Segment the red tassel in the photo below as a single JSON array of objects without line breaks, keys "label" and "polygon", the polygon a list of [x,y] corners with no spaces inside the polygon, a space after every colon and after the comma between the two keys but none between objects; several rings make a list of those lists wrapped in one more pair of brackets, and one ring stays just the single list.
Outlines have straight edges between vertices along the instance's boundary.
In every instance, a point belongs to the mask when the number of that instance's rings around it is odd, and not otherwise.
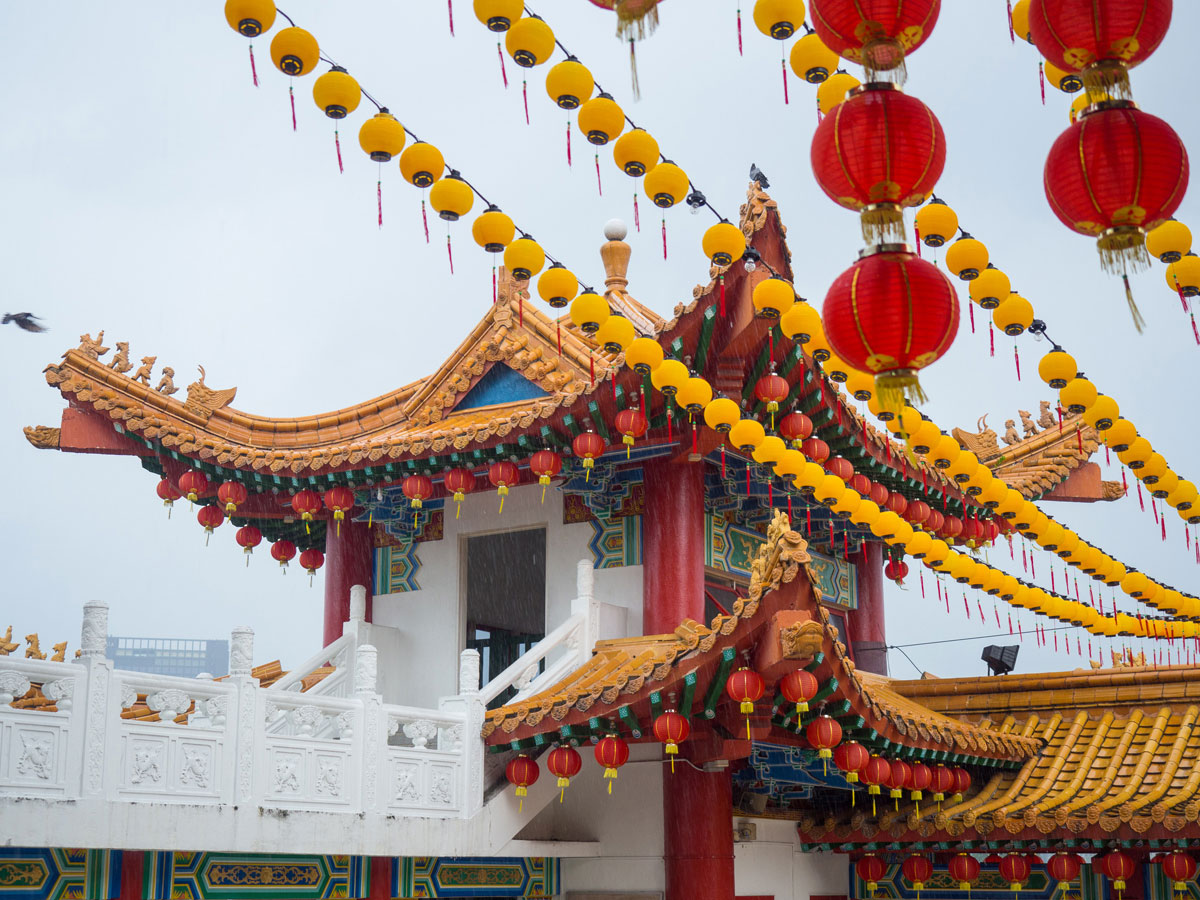
[{"label": "red tassel", "polygon": [[990,356],[994,357],[995,353],[994,340],[994,331],[990,322],[989,323],[989,344]]},{"label": "red tassel", "polygon": [[665,222],[665,215],[662,219],[661,234],[662,232],[663,259],[667,260],[667,232]]},{"label": "red tassel", "polygon": [[[673,412],[671,400],[668,398],[665,404],[665,410],[667,421],[667,434],[669,443],[673,441]],[[747,476],[749,479],[749,465],[747,465]]]},{"label": "red tassel", "polygon": [[923,573],[919,571],[919,580],[921,595],[922,599],[925,599],[925,590],[923,580]]},{"label": "red tassel", "polygon": [[1021,382],[1021,371],[1019,355],[1019,350],[1014,342],[1014,357],[1017,380]]},{"label": "red tassel", "polygon": [[970,325],[972,334],[976,333],[975,332],[975,320],[973,308],[973,303],[968,303]]},{"label": "red tassel", "polygon": [[598,157],[598,152],[595,153],[595,165],[597,181],[598,191],[599,195],[603,196],[600,167]]},{"label": "red tassel", "polygon": [[1156,499],[1152,497],[1152,509],[1154,517],[1155,522],[1157,525],[1160,519],[1158,514],[1157,509]]},{"label": "red tassel", "polygon": [[1197,328],[1195,317],[1194,314],[1190,314],[1192,328],[1195,341],[1198,346],[1200,346],[1200,332]]},{"label": "red tassel", "polygon": [[935,587],[937,600],[939,604],[942,602],[942,591],[940,582],[940,578],[935,575],[934,577],[935,581]]},{"label": "red tassel", "polygon": [[1082,455],[1084,452],[1082,440],[1081,430],[1077,423],[1077,440],[1078,452]]},{"label": "red tassel", "polygon": [[781,59],[781,64],[785,105],[789,105],[788,80],[788,72],[786,60]]},{"label": "red tassel", "polygon": [[1011,636],[1013,634],[1012,617],[1011,612],[1007,612],[1008,627],[1008,631]]},{"label": "red tassel", "polygon": [[289,96],[291,108],[291,113],[293,128],[295,132],[297,129],[297,124],[295,106],[293,87],[289,84]]},{"label": "red tassel", "polygon": [[1140,480],[1137,485],[1137,491],[1140,509],[1144,513],[1144,502],[1141,489]]},{"label": "red tassel", "polygon": [[253,86],[259,87],[252,43],[249,47],[249,52],[252,74]]},{"label": "red tassel", "polygon": [[726,463],[725,445],[722,441],[721,448],[721,472],[723,481],[727,476]]},{"label": "red tassel", "polygon": [[1126,495],[1128,494],[1128,488],[1125,474],[1125,470],[1122,466],[1121,473],[1121,477],[1123,486],[1123,490]]},{"label": "red tassel", "polygon": [[427,217],[425,200],[423,196],[421,202],[421,207],[424,231],[427,244],[430,243],[430,237]]},{"label": "red tassel", "polygon": [[570,120],[568,118],[566,126],[566,149],[568,164],[570,168],[572,164],[571,133],[572,129]]},{"label": "red tassel", "polygon": [[998,608],[994,601],[994,613],[997,625],[997,629],[998,628],[1002,627],[998,612]]},{"label": "red tassel", "polygon": [[1185,313],[1189,312],[1187,301],[1177,276],[1173,278],[1176,288],[1183,310]]},{"label": "red tassel", "polygon": [[1166,540],[1165,516],[1164,514],[1160,519],[1161,531],[1161,539],[1164,543]]},{"label": "red tassel", "polygon": [[1052,590],[1052,592],[1056,592],[1055,576],[1054,573],[1053,566],[1051,566],[1050,574],[1050,578]]},{"label": "red tassel", "polygon": [[636,190],[633,196],[633,206],[635,225],[636,230],[640,233],[640,219],[637,195]]},{"label": "red tassel", "polygon": [[497,278],[497,270],[495,265],[493,265],[492,270],[493,305],[495,305],[498,299]]},{"label": "red tassel", "polygon": [[770,481],[768,481],[768,506],[773,508],[773,483]]},{"label": "red tassel", "polygon": [[1010,42],[1015,43],[1015,35],[1012,17],[1012,7],[1011,0],[1008,0],[1007,8],[1008,10],[1008,27],[1010,35]]},{"label": "red tassel", "polygon": [[[914,221],[915,248],[916,247],[918,257],[922,258],[921,242],[919,225]],[[973,320],[973,313],[972,315],[972,322]]]},{"label": "red tassel", "polygon": [[[697,426],[693,423],[692,434],[692,455],[698,455],[698,431]],[[791,499],[789,495],[788,501],[789,503],[789,518],[791,515]],[[614,380],[614,386],[615,384],[615,378]]]},{"label": "red tassel", "polygon": [[830,553],[831,555],[835,553],[834,544],[835,537],[834,530],[834,525],[831,518],[829,521],[829,537]]},{"label": "red tassel", "polygon": [[719,286],[720,290],[719,297],[719,313],[722,318],[726,316],[726,307],[725,302],[726,298],[725,285],[725,279],[723,274],[719,278]]},{"label": "red tassel", "polygon": [[1035,558],[1031,550],[1030,557],[1030,573],[1033,578],[1036,579],[1036,569]]},{"label": "red tassel", "polygon": [[737,11],[737,36],[739,56],[743,56],[742,24],[740,7],[740,5]]},{"label": "red tassel", "polygon": [[[791,520],[793,516],[792,497],[789,492],[787,499],[787,507],[789,520]],[[695,450],[695,444],[692,449]]]},{"label": "red tassel", "polygon": [[949,603],[949,591],[948,586],[943,592],[944,596],[945,606],[946,613],[949,614],[950,610]]},{"label": "red tassel", "polygon": [[[811,507],[806,507],[806,535],[811,535],[812,529]],[[1200,541],[1197,542],[1198,553],[1200,553]],[[1197,562],[1200,563],[1200,555],[1198,555]]]},{"label": "red tassel", "polygon": [[502,73],[503,84],[506,90],[508,87],[508,82],[504,58],[504,53],[499,41],[497,45],[498,54]]},{"label": "red tassel", "polygon": [[377,211],[378,227],[381,228],[383,223],[382,204],[381,181],[377,181]]},{"label": "red tassel", "polygon": [[965,613],[968,620],[970,620],[969,606],[966,595],[964,590],[962,597],[963,600]]},{"label": "red tassel", "polygon": [[451,238],[449,234],[447,236],[447,244],[448,256],[450,268],[450,272],[453,276],[454,272],[453,259],[452,251]]},{"label": "red tassel", "polygon": [[[590,350],[589,355],[589,365],[591,386],[594,386],[595,382],[595,377],[594,356]],[[668,427],[670,424],[670,419],[668,414]]]},{"label": "red tassel", "polygon": [[343,162],[340,147],[340,141],[338,129],[335,126],[335,146],[339,170],[339,174],[344,174]]},{"label": "red tassel", "polygon": [[821,109],[819,99],[816,102],[817,121],[819,125],[822,122],[824,117]]},{"label": "red tassel", "polygon": [[1038,65],[1041,96],[1041,100],[1043,107],[1045,104],[1045,81],[1043,65],[1041,61],[1039,61]]},{"label": "red tassel", "polygon": [[519,312],[519,326],[523,328],[523,293],[518,290]]},{"label": "red tassel", "polygon": [[845,529],[843,532],[843,551],[844,559],[848,559],[848,533]]},{"label": "red tassel", "polygon": [[522,86],[525,117],[527,126],[530,124],[527,90],[527,79],[523,76],[523,88]]},{"label": "red tassel", "polygon": [[1063,428],[1063,414],[1064,410],[1062,409],[1061,405],[1056,405],[1056,410],[1058,422],[1058,428],[1060,436],[1061,436]]},{"label": "red tassel", "polygon": [[454,36],[453,0],[448,0],[449,31],[452,37]]},{"label": "red tassel", "polygon": [[1105,455],[1106,461],[1105,465],[1107,467],[1111,465],[1111,458],[1108,445],[1105,443]]},{"label": "red tassel", "polygon": [[[751,489],[750,484],[750,464],[751,463],[747,462],[746,469],[746,496],[749,497]],[[832,523],[831,526],[832,529]]]}]

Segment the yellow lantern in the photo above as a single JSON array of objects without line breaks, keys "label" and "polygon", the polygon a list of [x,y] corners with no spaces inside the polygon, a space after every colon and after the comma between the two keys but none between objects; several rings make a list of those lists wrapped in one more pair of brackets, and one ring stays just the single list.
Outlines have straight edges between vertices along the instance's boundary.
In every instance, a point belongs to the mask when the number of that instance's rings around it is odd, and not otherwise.
[{"label": "yellow lantern", "polygon": [[839,384],[845,384],[848,380],[851,369],[845,361],[841,359],[834,354],[822,363],[822,369],[832,382]]},{"label": "yellow lantern", "polygon": [[1149,590],[1149,579],[1145,574],[1137,571],[1133,571],[1128,573],[1122,581],[1120,585],[1122,590],[1131,597],[1138,598],[1147,594]]},{"label": "yellow lantern", "polygon": [[[632,343],[636,336],[635,328],[628,318],[614,311],[604,322],[596,332],[593,339],[608,352],[616,354],[621,352]],[[506,264],[508,255],[506,250]],[[509,247],[515,246],[517,242]]]},{"label": "yellow lantern", "polygon": [[607,301],[590,289],[586,289],[577,296],[570,306],[570,317],[572,321],[584,334],[593,335],[611,314]]},{"label": "yellow lantern", "polygon": [[874,390],[874,378],[871,374],[851,369],[846,380],[846,390],[856,399],[860,401],[868,401],[872,398]]},{"label": "yellow lantern", "polygon": [[1010,280],[1004,272],[994,267],[989,263],[988,267],[981,271],[978,277],[970,281],[968,290],[970,299],[984,309],[991,310],[999,306],[1011,293],[1011,285]]},{"label": "yellow lantern", "polygon": [[639,337],[630,344],[625,353],[626,363],[643,376],[648,375],[664,361],[664,353],[662,347],[656,340],[650,337]]},{"label": "yellow lantern", "polygon": [[988,260],[988,252],[985,245],[964,232],[963,236],[950,245],[945,255],[945,264],[948,270],[963,280],[968,281],[976,279],[987,266]]},{"label": "yellow lantern", "polygon": [[554,262],[538,279],[537,288],[539,295],[553,308],[565,308],[578,292],[578,282],[575,274],[558,262]]},{"label": "yellow lantern", "polygon": [[1064,533],[1059,542],[1056,552],[1059,556],[1065,558],[1071,555],[1080,542],[1077,534],[1070,530],[1064,528]]},{"label": "yellow lantern", "polygon": [[794,479],[793,484],[805,497],[811,497],[816,488],[828,474],[823,467],[810,461],[806,461],[799,475]]},{"label": "yellow lantern", "polygon": [[406,133],[401,123],[392,116],[385,106],[374,116],[363,123],[359,131],[359,144],[374,162],[388,162],[394,156],[400,153],[406,143]]},{"label": "yellow lantern", "polygon": [[1111,428],[1113,424],[1119,417],[1119,406],[1115,400],[1105,395],[1098,395],[1096,399],[1083,415],[1084,421],[1098,431],[1104,431]]},{"label": "yellow lantern", "polygon": [[660,153],[658,144],[654,137],[643,129],[635,128],[621,135],[614,143],[613,156],[615,164],[628,175],[640,178],[657,165]]},{"label": "yellow lantern", "polygon": [[545,264],[545,252],[537,242],[528,235],[522,235],[522,237],[512,241],[505,247],[503,256],[504,264],[517,280],[528,280],[541,271]]},{"label": "yellow lantern", "polygon": [[1033,43],[1029,26],[1031,0],[1018,0],[1012,5],[1011,16],[1011,22],[1015,36],[1029,43]]},{"label": "yellow lantern", "polygon": [[[815,361],[822,362],[829,359],[832,354],[832,349],[822,328],[813,333],[805,344],[804,349]],[[799,306],[804,304],[796,304]]]},{"label": "yellow lantern", "polygon": [[[1153,483],[1152,495],[1159,499],[1165,499],[1169,497],[1179,485],[1180,479],[1178,475],[1168,468],[1166,468]],[[1147,479],[1143,479],[1148,484],[1152,483]]]},{"label": "yellow lantern", "polygon": [[1053,350],[1045,355],[1040,361],[1038,367],[1039,376],[1052,388],[1061,389],[1071,380],[1075,378],[1077,371],[1077,361],[1070,355],[1055,345]]},{"label": "yellow lantern", "polygon": [[928,203],[916,212],[915,223],[921,241],[928,246],[939,247],[954,236],[958,228],[958,217],[954,210],[943,201],[933,196]]},{"label": "yellow lantern", "polygon": [[342,119],[357,108],[361,99],[361,89],[356,80],[342,67],[333,66],[330,70],[317,78],[313,85],[313,95],[315,103],[327,117],[334,119]]},{"label": "yellow lantern", "polygon": [[594,89],[594,78],[589,69],[571,55],[564,60],[558,63],[548,71],[546,81],[546,90],[551,99],[562,109],[571,110],[576,109],[590,98]]},{"label": "yellow lantern", "polygon": [[1180,291],[1186,297],[1192,297],[1200,295],[1200,258],[1192,252],[1188,252],[1179,260],[1169,265],[1166,271],[1166,281],[1172,291]]},{"label": "yellow lantern", "polygon": [[905,544],[905,552],[910,556],[916,559],[924,559],[932,546],[933,538],[928,532],[922,531],[916,531],[913,535]]},{"label": "yellow lantern", "polygon": [[320,59],[319,45],[313,35],[303,29],[296,27],[288,27],[275,34],[270,49],[271,58],[278,69],[285,74],[294,77],[310,73],[316,66]]},{"label": "yellow lantern", "polygon": [[1192,236],[1187,225],[1173,218],[1164,222],[1147,233],[1145,241],[1147,250],[1162,262],[1170,264],[1178,261],[1191,250]]},{"label": "yellow lantern", "polygon": [[1176,488],[1167,497],[1168,504],[1182,512],[1189,510],[1196,502],[1198,495],[1198,491],[1195,484],[1187,480],[1180,480]]},{"label": "yellow lantern", "polygon": [[874,502],[868,499],[863,499],[850,517],[852,523],[863,526],[869,529],[878,519],[882,512],[879,506]]},{"label": "yellow lantern", "polygon": [[786,40],[804,23],[805,7],[803,0],[756,0],[753,11],[753,17],[756,27],[764,34],[777,40]]},{"label": "yellow lantern", "polygon": [[1026,299],[1015,293],[1010,293],[1006,299],[992,311],[994,324],[1008,335],[1014,337],[1023,333],[1033,321],[1033,309],[1031,305]]},{"label": "yellow lantern", "polygon": [[831,474],[825,476],[815,487],[813,495],[815,500],[824,506],[832,508],[847,489],[844,482],[836,476]]},{"label": "yellow lantern", "polygon": [[1003,489],[1002,494],[995,508],[997,513],[1002,517],[1010,521],[1016,518],[1018,512],[1026,501],[1020,492],[1004,486],[1003,482],[997,482]]},{"label": "yellow lantern", "polygon": [[1080,93],[1072,102],[1069,109],[1069,122],[1073,125],[1086,108],[1092,103],[1088,92]]},{"label": "yellow lantern", "polygon": [[728,434],[740,418],[740,409],[737,403],[725,397],[717,397],[707,404],[704,409],[704,423],[719,433]]},{"label": "yellow lantern", "polygon": [[457,170],[451,169],[449,173],[434,184],[430,192],[430,204],[444,221],[456,221],[469,212],[473,206],[474,194],[470,187],[463,181]]},{"label": "yellow lantern", "polygon": [[775,475],[785,481],[791,481],[799,475],[803,469],[806,459],[800,451],[795,449],[786,449],[773,464]]},{"label": "yellow lantern", "polygon": [[643,189],[646,196],[650,197],[653,203],[660,208],[669,208],[684,198],[688,192],[690,184],[686,173],[670,160],[664,160],[645,175],[643,181]]},{"label": "yellow lantern", "polygon": [[440,179],[445,168],[443,155],[434,145],[421,141],[417,141],[404,149],[399,158],[399,165],[403,179],[420,188],[427,188]]},{"label": "yellow lantern", "polygon": [[1109,586],[1115,586],[1121,583],[1125,576],[1127,571],[1123,563],[1117,560],[1112,560],[1105,577],[1104,583]]},{"label": "yellow lantern", "polygon": [[618,137],[625,128],[625,117],[622,108],[615,102],[610,94],[602,92],[581,105],[577,117],[578,126],[592,144],[601,146]]},{"label": "yellow lantern", "polygon": [[512,24],[521,18],[524,12],[523,0],[474,0],[474,12],[477,18],[492,31],[497,33],[509,30]]},{"label": "yellow lantern", "polygon": [[780,328],[783,334],[791,340],[801,344],[807,343],[815,335],[823,331],[819,312],[805,300],[794,303],[780,315]]},{"label": "yellow lantern", "polygon": [[860,86],[861,82],[855,76],[839,71],[831,75],[818,85],[817,98],[819,112],[823,115],[829,115],[839,104],[845,100],[848,93],[853,89]]},{"label": "yellow lantern", "polygon": [[729,430],[729,439],[733,446],[745,453],[751,453],[766,437],[764,428],[756,419],[740,418],[732,426]]},{"label": "yellow lantern", "polygon": [[679,387],[676,397],[676,402],[689,413],[690,417],[702,412],[713,401],[713,392],[711,386],[704,378],[693,375]]},{"label": "yellow lantern", "polygon": [[776,462],[781,459],[787,451],[787,447],[783,440],[775,435],[766,435],[752,453],[753,460],[762,465],[773,467]]},{"label": "yellow lantern", "polygon": [[942,434],[931,448],[927,456],[937,469],[946,469],[958,458],[962,451],[955,438]]},{"label": "yellow lantern", "polygon": [[1066,72],[1047,60],[1042,62],[1045,78],[1053,87],[1065,93],[1077,93],[1083,86],[1083,80],[1079,74]]},{"label": "yellow lantern", "polygon": [[1144,465],[1137,471],[1137,477],[1148,485],[1156,484],[1161,477],[1167,470],[1167,465],[1164,457],[1159,452],[1152,452],[1146,459]]},{"label": "yellow lantern", "polygon": [[477,217],[472,224],[472,235],[477,244],[491,254],[501,252],[515,237],[515,226],[511,218],[494,205],[489,205],[486,210]]},{"label": "yellow lantern", "polygon": [[[1014,527],[1020,532],[1024,534],[1039,512],[1036,507],[1032,502],[1022,499],[1016,510],[1013,520]],[[1018,491],[1018,496],[1023,497]]]},{"label": "yellow lantern", "polygon": [[857,492],[847,487],[833,504],[831,508],[836,515],[843,520],[851,518],[861,503],[863,499]]},{"label": "yellow lantern", "polygon": [[947,474],[957,483],[964,484],[969,481],[971,477],[979,466],[977,456],[970,450],[961,450],[957,457],[950,463],[946,470]]},{"label": "yellow lantern", "polygon": [[794,44],[789,57],[792,70],[799,77],[811,84],[819,84],[827,80],[837,67],[839,58],[835,52],[828,48],[815,32],[811,32],[799,38]]},{"label": "yellow lantern", "polygon": [[777,320],[795,304],[795,294],[794,289],[790,283],[778,276],[774,275],[757,283],[752,292],[752,302],[758,316],[772,321]]},{"label": "yellow lantern", "polygon": [[555,48],[555,37],[551,28],[539,17],[534,14],[517,19],[508,29],[505,39],[505,47],[516,63],[523,68],[530,68],[548,61]]},{"label": "yellow lantern", "polygon": [[702,250],[713,265],[719,267],[727,267],[742,256],[746,248],[746,241],[741,229],[727,221],[723,220],[707,229],[702,238]]},{"label": "yellow lantern", "polygon": [[1118,418],[1110,428],[1106,430],[1102,436],[1105,442],[1112,451],[1119,453],[1127,449],[1138,436],[1136,427],[1126,419]]},{"label": "yellow lantern", "polygon": [[[868,399],[867,406],[868,410],[880,421],[886,423],[895,418],[895,413],[893,410],[884,408],[877,397],[873,396]],[[797,306],[803,305],[798,303]]]},{"label": "yellow lantern", "polygon": [[257,37],[271,28],[276,18],[276,8],[273,0],[226,0],[224,11],[226,19],[231,28],[249,38]]},{"label": "yellow lantern", "polygon": [[1076,414],[1085,412],[1096,400],[1098,395],[1095,386],[1085,378],[1075,378],[1059,391],[1059,402],[1069,413]]},{"label": "yellow lantern", "polygon": [[882,540],[887,540],[894,536],[899,525],[903,521],[894,511],[887,510],[882,512],[876,520],[870,527],[871,533]]},{"label": "yellow lantern", "polygon": [[686,383],[691,374],[685,364],[675,359],[667,358],[651,372],[651,384],[667,397],[674,397],[679,388]]},{"label": "yellow lantern", "polygon": [[910,434],[908,441],[914,452],[924,455],[929,452],[942,436],[940,430],[935,423],[924,418]]}]

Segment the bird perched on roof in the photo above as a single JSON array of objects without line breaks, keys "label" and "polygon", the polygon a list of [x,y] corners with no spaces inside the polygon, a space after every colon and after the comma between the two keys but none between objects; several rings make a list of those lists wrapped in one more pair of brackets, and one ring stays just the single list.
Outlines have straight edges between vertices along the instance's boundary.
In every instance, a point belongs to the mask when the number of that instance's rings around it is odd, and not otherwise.
[{"label": "bird perched on roof", "polygon": [[756,164],[752,164],[750,170],[750,177],[751,181],[758,182],[762,189],[769,189],[770,185],[767,177]]},{"label": "bird perched on roof", "polygon": [[40,333],[48,330],[38,323],[38,317],[28,312],[22,312],[14,314],[4,314],[0,324],[6,324],[13,323],[22,329],[31,332]]}]

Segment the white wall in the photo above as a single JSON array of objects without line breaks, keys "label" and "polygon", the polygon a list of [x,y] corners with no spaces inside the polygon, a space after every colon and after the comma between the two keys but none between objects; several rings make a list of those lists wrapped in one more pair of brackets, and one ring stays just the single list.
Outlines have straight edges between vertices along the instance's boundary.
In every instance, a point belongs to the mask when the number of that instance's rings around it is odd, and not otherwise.
[{"label": "white wall", "polygon": [[735,843],[735,882],[737,894],[749,896],[762,895],[781,900],[806,900],[813,895],[846,895],[848,891],[848,856],[829,853],[803,853],[799,851],[799,844],[794,822],[736,817],[734,822],[750,822],[757,826],[757,840]]},{"label": "white wall", "polygon": [[[570,616],[570,603],[576,593],[576,563],[581,559],[592,559],[588,544],[595,531],[590,523],[563,525],[562,493],[552,486],[541,504],[541,486],[534,484],[512,489],[500,514],[496,491],[479,489],[463,502],[461,518],[455,519],[451,508],[444,517],[445,529],[442,541],[419,543],[415,552],[422,565],[416,577],[422,590],[377,596],[373,600],[373,622],[398,629],[402,634],[392,643],[394,654],[380,653],[380,683],[403,685],[402,694],[387,701],[417,706],[436,707],[437,699],[457,692],[458,655],[465,637],[461,612],[462,576],[460,545],[466,536],[535,527],[547,528],[546,627],[548,633]],[[595,571],[595,594],[598,601],[628,610],[627,616],[602,614],[602,636],[616,637],[642,633],[642,570],[640,566]]]}]

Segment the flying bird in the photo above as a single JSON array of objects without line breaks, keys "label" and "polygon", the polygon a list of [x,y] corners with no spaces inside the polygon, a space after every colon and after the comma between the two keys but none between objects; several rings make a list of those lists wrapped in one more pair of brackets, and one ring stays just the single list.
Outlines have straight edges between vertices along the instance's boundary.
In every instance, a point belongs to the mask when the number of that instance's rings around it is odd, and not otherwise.
[{"label": "flying bird", "polygon": [[750,170],[750,177],[752,181],[757,181],[764,190],[769,189],[770,185],[767,177],[756,164],[752,164]]},{"label": "flying bird", "polygon": [[28,312],[22,312],[14,314],[4,314],[3,318],[0,324],[5,324],[13,323],[23,330],[36,333],[48,331],[45,327],[38,324],[38,317]]}]

